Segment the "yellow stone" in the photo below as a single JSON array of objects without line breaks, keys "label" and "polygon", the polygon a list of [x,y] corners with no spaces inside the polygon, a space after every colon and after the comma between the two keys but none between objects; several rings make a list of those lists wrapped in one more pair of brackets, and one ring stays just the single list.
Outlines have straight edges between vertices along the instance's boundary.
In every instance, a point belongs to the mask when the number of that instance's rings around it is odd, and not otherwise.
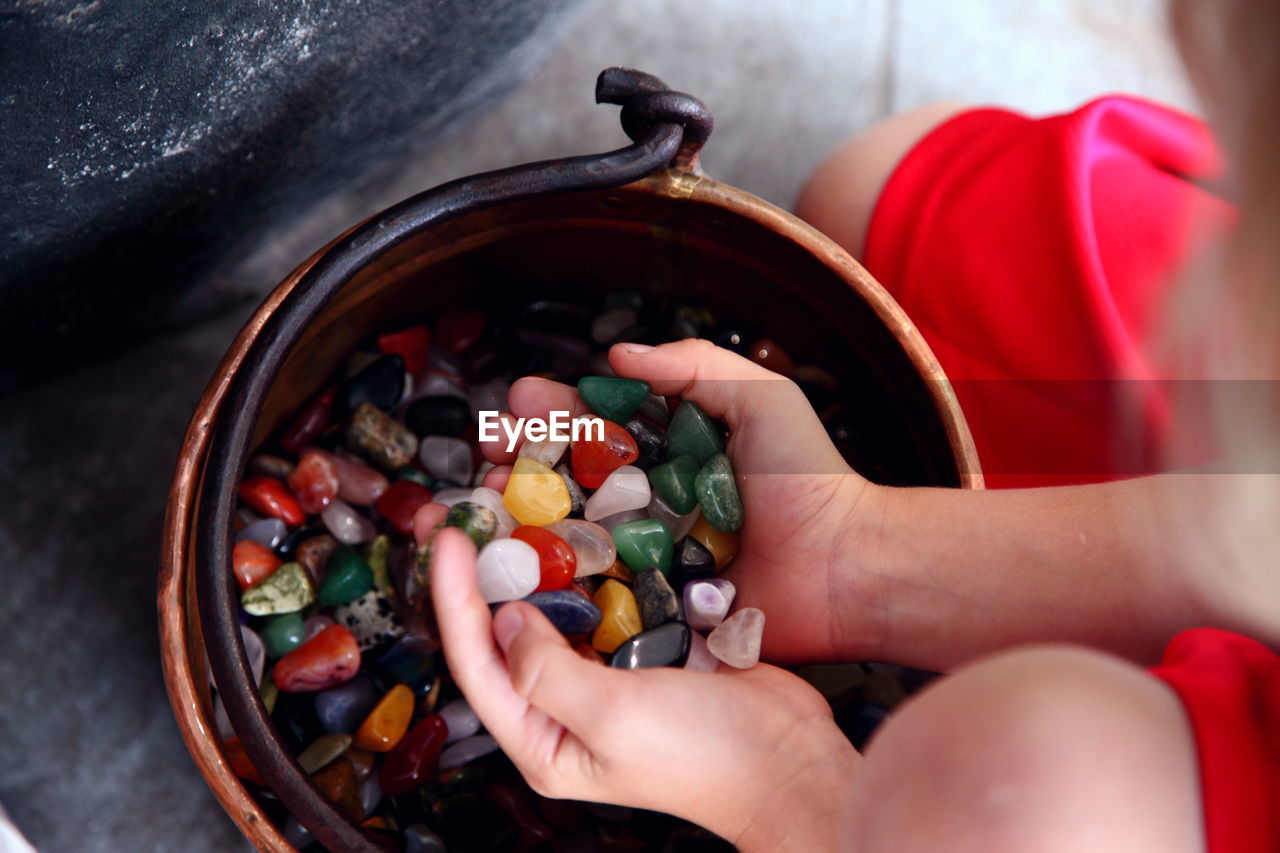
[{"label": "yellow stone", "polygon": [[706,547],[713,557],[717,574],[723,571],[737,555],[739,547],[739,537],[737,532],[727,532],[718,530],[711,526],[704,516],[700,516],[690,531],[689,535]]},{"label": "yellow stone", "polygon": [[601,573],[604,577],[614,578],[625,583],[630,584],[634,582],[635,575],[630,568],[620,559],[615,559],[614,563],[608,569]]},{"label": "yellow stone", "polygon": [[374,752],[388,752],[400,741],[409,727],[415,704],[415,699],[411,690],[403,684],[398,684],[387,692],[362,723],[355,734],[353,746]]},{"label": "yellow stone", "polygon": [[593,597],[593,603],[601,610],[602,618],[592,637],[592,647],[603,653],[612,653],[624,642],[642,631],[643,625],[634,595],[627,586],[611,577],[602,584]]},{"label": "yellow stone", "polygon": [[571,510],[572,502],[565,481],[549,467],[531,458],[521,458],[516,461],[503,496],[503,505],[522,525],[545,526],[566,517]]}]

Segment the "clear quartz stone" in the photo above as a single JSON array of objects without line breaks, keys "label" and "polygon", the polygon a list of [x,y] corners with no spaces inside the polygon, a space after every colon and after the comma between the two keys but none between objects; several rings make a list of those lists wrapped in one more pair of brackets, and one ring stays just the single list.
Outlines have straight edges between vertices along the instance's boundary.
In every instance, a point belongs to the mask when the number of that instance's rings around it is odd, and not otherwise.
[{"label": "clear quartz stone", "polygon": [[611,532],[619,525],[627,522],[649,518],[644,510],[627,510],[610,515],[598,520],[598,524],[602,527]]},{"label": "clear quartz stone", "polygon": [[424,468],[435,478],[450,480],[459,483],[470,483],[474,468],[471,444],[463,439],[445,436],[427,436],[422,439],[419,446],[419,458]]},{"label": "clear quartz stone", "polygon": [[376,528],[371,521],[355,511],[346,501],[335,499],[321,513],[321,518],[329,532],[341,543],[352,545],[370,541],[376,536]]},{"label": "clear quartz stone", "polygon": [[627,511],[644,509],[651,502],[652,492],[648,478],[644,471],[634,466],[628,465],[615,469],[587,501],[585,507],[585,518],[589,521],[597,521],[606,517]]},{"label": "clear quartz stone", "polygon": [[709,650],[706,639],[696,631],[691,631],[691,637],[690,650],[684,668],[692,671],[715,672],[720,662]]},{"label": "clear quartz stone", "polygon": [[690,513],[682,516],[675,513],[655,490],[647,509],[648,517],[663,521],[672,533],[673,541],[678,542],[685,537],[696,523],[701,514],[701,508],[696,506]]},{"label": "clear quartz stone", "polygon": [[743,608],[722,622],[707,638],[708,649],[720,661],[740,669],[747,669],[758,663],[765,620],[765,614],[757,608]]},{"label": "clear quartz stone", "polygon": [[453,506],[457,504],[471,499],[472,489],[464,487],[442,489],[432,495],[432,502],[442,504],[446,506]]},{"label": "clear quartz stone", "polygon": [[539,559],[535,548],[518,539],[498,539],[490,542],[482,548],[477,558],[477,583],[483,599],[490,604],[524,598],[535,590],[540,580]]},{"label": "clear quartz stone", "polygon": [[576,519],[562,519],[545,528],[567,542],[574,552],[576,561],[575,577],[582,577],[601,573],[609,569],[617,559],[616,546],[609,532],[598,524]]},{"label": "clear quartz stone", "polygon": [[685,587],[683,593],[686,621],[694,631],[710,631],[720,625],[724,620],[732,604],[736,591],[732,583],[725,578],[689,581]]}]

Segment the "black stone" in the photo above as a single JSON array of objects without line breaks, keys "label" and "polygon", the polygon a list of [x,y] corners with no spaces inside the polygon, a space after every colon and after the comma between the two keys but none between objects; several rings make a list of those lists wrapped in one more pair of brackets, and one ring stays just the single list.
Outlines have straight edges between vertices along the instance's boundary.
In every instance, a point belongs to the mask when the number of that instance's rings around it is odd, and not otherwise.
[{"label": "black stone", "polygon": [[686,536],[675,545],[671,575],[671,579],[675,588],[682,590],[684,585],[693,580],[712,578],[715,574],[715,563],[713,555],[704,545],[691,536]]},{"label": "black stone", "polygon": [[[259,295],[268,282],[245,283],[238,262],[340,187],[350,187],[436,141],[458,119],[495,100],[524,75],[578,0],[376,0],[290,5],[219,2],[176,4],[129,0],[101,3],[52,2],[10,4],[4,15],[5,98],[0,99],[0,126],[5,127],[5,178],[0,187],[0,386],[136,339],[140,331],[159,329]],[[591,98],[590,80],[575,98]]]},{"label": "black stone", "polygon": [[635,439],[639,454],[637,459],[631,464],[645,471],[665,461],[666,447],[665,435],[651,425],[637,419],[632,419],[625,424],[625,429]]},{"label": "black stone", "polygon": [[413,401],[405,410],[404,423],[419,436],[446,436],[455,437],[461,435],[471,423],[471,407],[468,401],[453,395],[436,395],[423,397]]},{"label": "black stone", "polygon": [[327,733],[314,711],[314,693],[287,693],[282,691],[278,695],[271,718],[285,745],[296,755],[317,738]]},{"label": "black stone", "polygon": [[632,637],[620,645],[609,662],[614,668],[633,669],[666,666],[682,666],[688,657],[691,640],[690,628],[683,622],[671,622],[646,631]]},{"label": "black stone", "polygon": [[277,555],[286,562],[292,561],[300,544],[308,538],[325,533],[325,530],[317,527],[304,525],[289,532],[276,548]]},{"label": "black stone", "polygon": [[405,367],[403,358],[397,354],[388,354],[377,359],[361,370],[340,387],[335,398],[335,409],[340,412],[352,412],[362,403],[368,403],[381,410],[388,411],[398,403],[404,394],[405,382]]},{"label": "black stone", "polygon": [[645,629],[651,629],[681,619],[681,601],[664,574],[658,568],[650,568],[636,574],[633,584],[633,592],[637,602]]}]

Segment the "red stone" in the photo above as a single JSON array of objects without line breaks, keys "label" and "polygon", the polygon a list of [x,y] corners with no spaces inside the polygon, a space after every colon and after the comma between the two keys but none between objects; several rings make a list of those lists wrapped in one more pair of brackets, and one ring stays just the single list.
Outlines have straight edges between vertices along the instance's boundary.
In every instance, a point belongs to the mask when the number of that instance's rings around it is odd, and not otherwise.
[{"label": "red stone", "polygon": [[296,454],[329,426],[332,419],[332,411],[336,388],[330,386],[310,401],[295,417],[280,437],[280,446],[289,453]]},{"label": "red stone", "polygon": [[572,582],[576,568],[576,557],[570,545],[564,540],[552,532],[537,526],[521,525],[512,532],[511,537],[526,542],[538,552],[540,567],[540,582],[535,591],[562,590]]},{"label": "red stone", "polygon": [[400,331],[381,335],[377,340],[378,349],[385,354],[399,354],[403,359],[407,371],[416,374],[424,368],[427,362],[430,340],[430,330],[426,325],[408,327]]},{"label": "red stone", "polygon": [[247,479],[241,483],[238,489],[238,495],[245,504],[262,514],[279,518],[289,525],[298,526],[305,522],[306,514],[282,481],[275,478],[256,476]]},{"label": "red stone", "polygon": [[338,497],[342,500],[355,505],[370,506],[389,487],[389,482],[383,474],[364,464],[341,455],[320,451],[315,451],[325,455],[335,468],[339,480]]},{"label": "red stone", "polygon": [[310,514],[318,514],[333,501],[339,491],[339,479],[336,467],[327,454],[313,450],[305,451],[286,481],[304,511]]},{"label": "red stone", "polygon": [[414,516],[421,507],[431,502],[432,494],[428,488],[411,480],[399,480],[392,483],[376,500],[375,507],[379,513],[401,533],[410,534],[414,531]]},{"label": "red stone", "polygon": [[233,771],[238,777],[264,787],[268,786],[245,751],[238,737],[233,737],[222,744],[224,756]]},{"label": "red stone", "polygon": [[439,757],[448,733],[447,723],[441,715],[434,714],[421,720],[409,730],[395,747],[387,753],[379,775],[379,785],[385,793],[394,795],[410,793],[422,782],[435,776]]},{"label": "red stone", "polygon": [[453,354],[459,354],[476,342],[484,332],[485,318],[483,312],[475,311],[454,311],[443,314],[436,325],[436,342],[440,347]]},{"label": "red stone", "polygon": [[255,585],[273,573],[282,564],[282,560],[270,549],[260,543],[250,540],[243,540],[235,544],[232,557],[234,575],[241,589],[246,589]]},{"label": "red stone", "polygon": [[282,692],[314,692],[342,684],[354,676],[360,669],[361,657],[357,640],[346,627],[334,624],[326,628],[310,640],[277,661],[272,672],[274,683]]},{"label": "red stone", "polygon": [[603,440],[588,439],[584,436],[596,434],[594,429],[583,430],[584,437],[571,445],[571,467],[574,478],[583,488],[598,489],[613,470],[635,461],[639,456],[636,441],[623,427],[610,421],[604,421]]}]

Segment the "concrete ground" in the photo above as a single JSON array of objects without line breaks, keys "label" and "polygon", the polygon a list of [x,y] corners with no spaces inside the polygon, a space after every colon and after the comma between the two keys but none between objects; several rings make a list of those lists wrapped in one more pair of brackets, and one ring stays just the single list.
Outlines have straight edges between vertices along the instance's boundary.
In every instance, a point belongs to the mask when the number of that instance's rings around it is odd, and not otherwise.
[{"label": "concrete ground", "polygon": [[[460,130],[426,157],[353,180],[351,191],[302,213],[289,232],[271,234],[232,271],[248,292],[262,294],[308,253],[353,222],[404,196],[452,177],[534,159],[600,150],[624,144],[615,109],[592,104],[594,75],[607,64],[638,66],[703,99],[716,115],[716,130],[703,156],[708,174],[787,207],[807,175],[838,141],[881,117],[928,100],[955,99],[1005,104],[1035,112],[1066,109],[1105,91],[1127,91],[1190,107],[1192,103],[1163,26],[1158,0],[1050,0],[1013,4],[998,0],[709,0],[604,0],[587,7],[540,70],[506,101]],[[184,426],[212,370],[251,306],[106,358],[0,400],[0,478],[9,492],[0,519],[0,561],[6,580],[0,615],[6,634],[0,661],[0,798],[18,826],[41,851],[242,850],[247,845],[204,786],[177,735],[161,681],[153,596],[164,499]]]}]

